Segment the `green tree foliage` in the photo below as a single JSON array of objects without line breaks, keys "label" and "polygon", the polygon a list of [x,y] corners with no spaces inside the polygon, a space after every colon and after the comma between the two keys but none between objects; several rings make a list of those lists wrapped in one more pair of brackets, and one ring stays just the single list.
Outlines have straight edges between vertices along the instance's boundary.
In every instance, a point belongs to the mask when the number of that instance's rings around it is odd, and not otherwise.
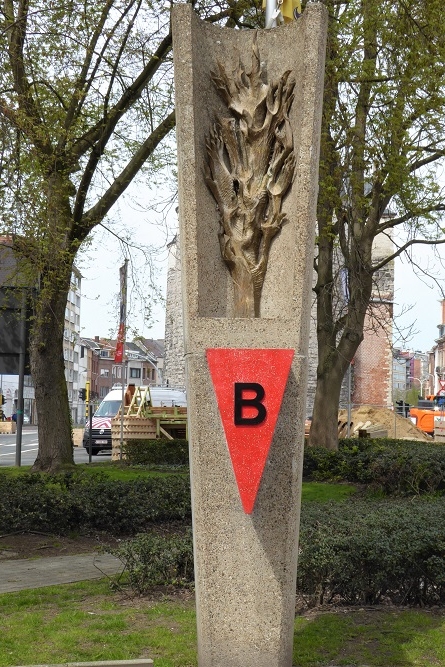
[{"label": "green tree foliage", "polygon": [[[328,41],[321,143],[317,249],[315,262],[316,280],[318,356],[317,383],[310,442],[333,449],[338,446],[337,428],[339,396],[343,377],[361,342],[371,297],[379,272],[397,256],[407,251],[415,244],[444,243],[441,218],[445,205],[444,195],[439,179],[445,148],[445,27],[442,4],[437,0],[409,4],[403,0],[326,0],[330,18]],[[377,260],[373,256],[374,241],[385,236],[394,240],[393,250]]]},{"label": "green tree foliage", "polygon": [[[155,0],[1,0],[0,5],[0,232],[10,237],[21,269],[30,263],[39,290],[35,301],[30,350],[39,426],[39,452],[34,468],[38,470],[53,470],[73,463],[71,432],[62,343],[64,316],[72,269],[76,254],[96,225],[100,224],[130,183],[143,173],[144,189],[160,166],[173,161],[169,143],[164,140],[174,125],[170,17],[170,4]],[[233,25],[241,20],[247,6],[235,3],[222,8],[215,3],[196,3],[195,7],[205,19]]]}]

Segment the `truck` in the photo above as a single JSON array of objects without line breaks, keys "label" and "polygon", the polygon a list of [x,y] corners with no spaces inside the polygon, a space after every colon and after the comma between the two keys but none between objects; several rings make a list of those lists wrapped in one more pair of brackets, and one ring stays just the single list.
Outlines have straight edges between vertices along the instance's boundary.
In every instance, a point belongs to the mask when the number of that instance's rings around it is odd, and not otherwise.
[{"label": "truck", "polygon": [[417,407],[410,407],[409,413],[411,421],[420,429],[426,433],[432,436],[434,435],[435,425],[440,418],[445,419],[445,397],[441,395],[429,395],[424,399],[419,399]]},{"label": "truck", "polygon": [[[122,401],[122,385],[114,385],[112,389],[104,398],[92,417],[91,424],[91,451],[92,455],[96,455],[101,451],[112,450],[111,421],[118,413],[121,407]],[[139,389],[149,397],[149,404],[153,407],[187,407],[186,395],[184,391],[167,387],[140,387]],[[83,438],[83,446],[88,452],[90,445],[90,425],[88,422],[85,427]]]}]

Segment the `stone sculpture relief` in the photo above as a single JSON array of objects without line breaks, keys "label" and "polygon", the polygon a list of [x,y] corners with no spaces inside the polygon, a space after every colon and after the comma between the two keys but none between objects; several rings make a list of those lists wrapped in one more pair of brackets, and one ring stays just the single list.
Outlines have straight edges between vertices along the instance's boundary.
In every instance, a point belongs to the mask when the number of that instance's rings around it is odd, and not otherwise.
[{"label": "stone sculpture relief", "polygon": [[288,116],[293,100],[294,81],[290,71],[285,71],[277,83],[267,83],[266,65],[260,61],[256,37],[254,38],[251,69],[248,74],[240,61],[234,71],[229,74],[222,63],[217,63],[217,72],[212,72],[213,82],[231,114],[229,118],[218,118],[206,139],[207,161],[205,168],[206,182],[216,201],[221,227],[219,234],[222,257],[229,269],[234,285],[234,317],[260,317],[260,300],[272,241],[286,221],[286,215],[281,211],[283,198],[292,183],[295,166],[292,131]]}]

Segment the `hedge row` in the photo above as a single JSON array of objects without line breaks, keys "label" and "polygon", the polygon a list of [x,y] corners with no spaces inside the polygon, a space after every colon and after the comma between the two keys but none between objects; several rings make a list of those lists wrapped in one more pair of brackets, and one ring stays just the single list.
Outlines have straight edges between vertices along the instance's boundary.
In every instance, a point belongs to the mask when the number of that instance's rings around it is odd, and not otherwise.
[{"label": "hedge row", "polygon": [[[436,501],[345,502],[330,504],[309,503],[303,507],[301,522],[297,590],[311,605],[332,602],[353,605],[374,605],[384,602],[407,605],[445,605],[445,501],[441,499]],[[126,541],[112,553],[121,559],[128,577],[129,584],[135,593],[146,594],[154,584],[186,584],[193,580],[193,555],[191,533],[176,536],[140,535],[134,539]]]},{"label": "hedge row", "polygon": [[146,529],[153,523],[177,521],[189,523],[191,518],[190,484],[188,476],[173,475],[129,481],[111,481],[99,475],[93,477],[80,472],[62,474],[49,479],[37,474],[27,474],[16,477],[0,476],[0,532],[31,531],[56,532],[60,534],[106,532],[112,535],[133,535]]},{"label": "hedge row", "polygon": [[124,447],[124,453],[128,462],[133,465],[143,465],[147,466],[154,465],[188,465],[189,461],[188,445],[188,441],[183,439],[175,439],[171,440],[165,439],[151,439],[146,440],[138,440],[128,441]]},{"label": "hedge row", "polygon": [[388,600],[396,604],[419,605],[443,605],[445,601],[445,500],[441,498],[434,500],[398,500],[374,502],[354,501],[331,504],[306,504],[302,511],[300,537],[300,551],[298,573],[298,590],[316,603],[338,601],[350,604],[376,604]]},{"label": "hedge row", "polygon": [[444,445],[414,441],[405,441],[386,439],[347,439],[340,441],[338,451],[331,451],[321,448],[305,448],[303,478],[321,481],[346,480],[350,482],[369,485],[387,494],[414,494],[443,492],[445,488],[445,449]]},{"label": "hedge row", "polygon": [[[306,480],[323,481],[348,481],[354,483],[369,485],[387,494],[412,495],[441,492],[445,491],[445,446],[439,444],[388,439],[345,439],[340,441],[338,451],[331,451],[321,448],[306,448],[304,453],[303,476]],[[186,440],[148,440],[128,443],[126,449],[127,460],[132,464],[182,466],[188,464],[188,444]]]}]

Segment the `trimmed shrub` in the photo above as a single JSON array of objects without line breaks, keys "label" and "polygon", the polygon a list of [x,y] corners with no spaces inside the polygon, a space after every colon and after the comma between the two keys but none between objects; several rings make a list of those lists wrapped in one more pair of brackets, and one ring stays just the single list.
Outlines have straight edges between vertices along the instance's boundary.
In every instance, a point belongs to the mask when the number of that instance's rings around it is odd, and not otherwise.
[{"label": "trimmed shrub", "polygon": [[306,448],[304,456],[303,477],[316,481],[333,481],[346,480],[350,482],[370,485],[388,494],[414,494],[443,492],[445,488],[445,447],[437,444],[414,441],[405,441],[386,439],[350,439],[339,442],[339,451],[329,451],[322,448]]},{"label": "trimmed shrub", "polygon": [[154,465],[166,465],[181,466],[189,464],[189,460],[188,441],[183,439],[176,439],[172,440],[166,439],[151,439],[147,440],[128,440],[123,450],[126,457],[127,462],[134,465],[143,465],[147,466]]},{"label": "trimmed shrub", "polygon": [[300,551],[298,569],[298,590],[314,603],[329,603],[333,601],[351,604],[377,604],[388,600],[395,604],[418,605],[443,605],[445,601],[445,502],[441,499],[427,501],[418,499],[408,502],[400,500],[373,502],[353,501],[331,504],[305,504],[302,509],[300,536]]},{"label": "trimmed shrub", "polygon": [[69,492],[57,483],[48,483],[42,476],[35,474],[27,474],[15,478],[0,476],[0,531],[5,533],[33,531],[51,532],[56,531],[61,534],[69,533],[78,520],[76,516],[78,509]]},{"label": "trimmed shrub", "polygon": [[[190,530],[183,534],[164,536],[151,533],[141,534],[130,540],[125,541],[118,548],[106,550],[121,560],[128,583],[134,593],[141,595],[148,593],[149,589],[156,585],[170,585],[183,586],[194,582],[192,534]],[[120,577],[116,577],[114,581],[119,583]]]},{"label": "trimmed shrub", "polygon": [[187,476],[173,475],[128,481],[113,481],[99,475],[93,477],[76,471],[52,477],[30,474],[13,477],[0,477],[0,532],[7,532],[32,530],[65,534],[72,532],[89,533],[98,531],[116,535],[132,535],[147,529],[151,524],[170,521],[190,523],[191,517],[190,482]]},{"label": "trimmed shrub", "polygon": [[[370,501],[352,501],[322,504],[308,503],[303,505],[301,519],[297,590],[311,604],[375,605],[390,602],[395,604],[428,606],[445,604],[445,500],[414,500]],[[135,593],[146,594],[153,585],[182,584],[193,581],[193,556],[191,532],[175,535],[140,535],[123,543],[118,549],[108,550],[121,560],[128,575],[128,583]]]}]

